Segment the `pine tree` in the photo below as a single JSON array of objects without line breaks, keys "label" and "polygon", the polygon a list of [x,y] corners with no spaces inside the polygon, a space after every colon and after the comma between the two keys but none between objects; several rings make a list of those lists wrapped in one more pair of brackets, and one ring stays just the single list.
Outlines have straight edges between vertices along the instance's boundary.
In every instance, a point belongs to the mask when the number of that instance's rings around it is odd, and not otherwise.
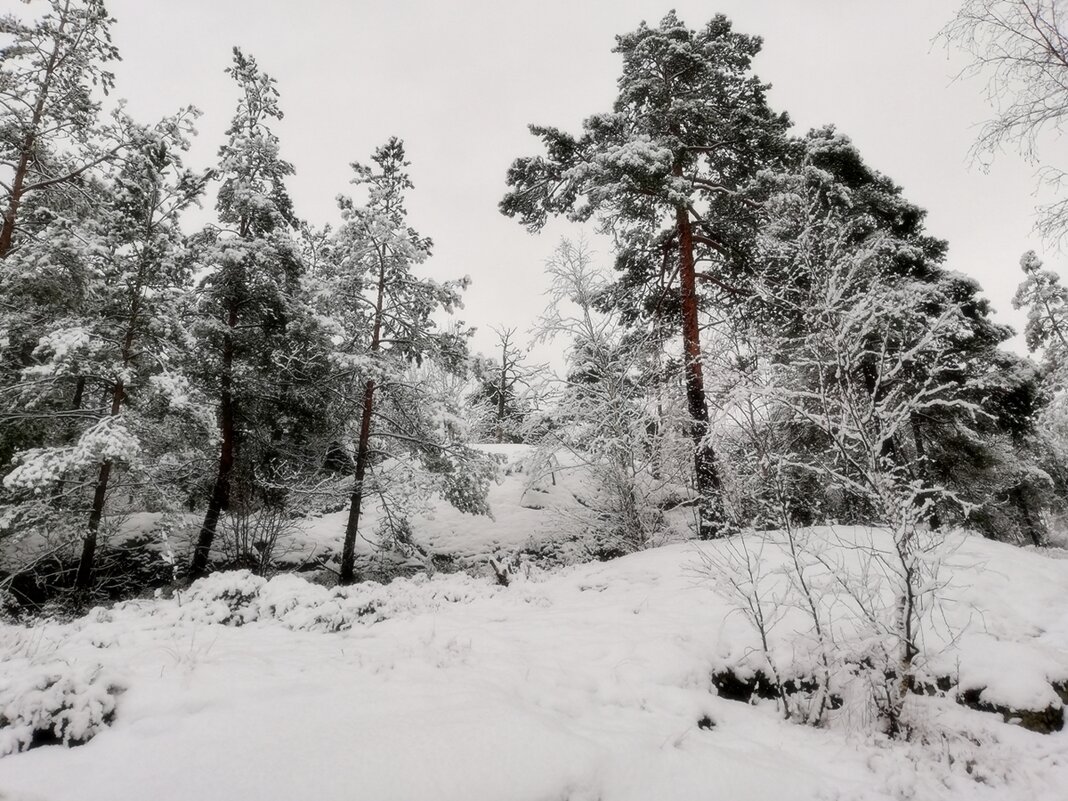
[{"label": "pine tree", "polygon": [[119,57],[109,35],[112,22],[102,0],[48,0],[49,11],[33,23],[24,23],[11,14],[0,17],[0,30],[12,40],[2,49],[0,76],[0,158],[13,169],[10,183],[2,183],[0,239],[0,259],[4,259],[19,242],[17,235],[29,217],[35,221],[25,233],[49,219],[48,209],[64,205],[60,197],[71,187],[80,185],[87,171],[110,159],[125,145],[122,138],[104,145],[96,136],[99,104],[93,95],[98,88],[106,93],[113,86],[113,76],[104,66]]},{"label": "pine tree", "polygon": [[[25,335],[36,336],[29,365],[22,370],[23,381],[10,389],[24,417],[63,422],[46,430],[40,446],[19,454],[17,466],[4,478],[7,488],[31,492],[37,504],[54,507],[66,497],[77,498],[85,487],[91,492],[87,521],[75,528],[83,538],[76,585],[84,589],[92,585],[94,560],[106,502],[118,469],[136,470],[143,482],[178,443],[158,440],[162,416],[171,417],[170,430],[181,429],[170,406],[184,402],[188,385],[173,358],[188,341],[181,316],[182,300],[190,285],[191,270],[179,224],[180,213],[196,201],[205,180],[182,165],[194,112],[189,109],[148,129],[124,122],[133,137],[113,175],[95,187],[99,202],[91,217],[54,222],[41,230],[44,235],[9,255],[6,264],[15,280],[11,290],[24,300]],[[65,393],[53,400],[54,387],[66,387],[73,377],[76,397],[70,410],[62,409]],[[59,276],[76,279],[55,297]]]},{"label": "pine tree", "polygon": [[1027,310],[1027,323],[1024,331],[1026,344],[1031,352],[1043,350],[1045,358],[1054,370],[1063,370],[1068,361],[1068,289],[1060,281],[1060,276],[1052,271],[1043,269],[1043,264],[1034,251],[1029,251],[1021,257],[1020,264],[1025,276],[1013,299],[1014,308]]},{"label": "pine tree", "polygon": [[789,120],[771,111],[766,102],[767,86],[750,73],[751,59],[760,51],[761,39],[734,32],[728,19],[718,15],[699,31],[690,30],[671,12],[654,29],[643,23],[636,31],[617,37],[616,50],[624,59],[614,111],[589,117],[579,138],[550,127],[532,126],[531,131],[543,140],[547,156],[516,159],[508,174],[509,191],[500,208],[534,231],[542,227],[548,214],[563,214],[580,221],[596,215],[622,248],[617,265],[623,272],[616,301],[630,307],[632,317],[677,313],[681,334],[696,483],[704,504],[698,534],[703,537],[722,535],[729,528],[720,496],[720,477],[709,438],[700,335],[699,263],[708,262],[712,267],[700,274],[710,285],[725,285],[714,272],[744,259],[755,229],[750,204],[741,192],[758,171],[775,163]]},{"label": "pine tree", "polygon": [[346,374],[358,378],[359,418],[353,480],[338,581],[344,585],[355,581],[355,546],[366,498],[374,491],[382,497],[391,489],[387,478],[371,483],[368,474],[375,462],[390,457],[395,465],[418,465],[442,477],[441,492],[450,502],[467,511],[484,512],[488,476],[477,454],[465,446],[461,434],[447,421],[461,419],[458,408],[447,414],[409,378],[409,365],[431,358],[446,368],[463,369],[466,363],[466,342],[453,331],[438,332],[433,315],[458,308],[466,280],[437,283],[414,272],[430,255],[432,242],[408,226],[404,195],[412,188],[403,143],[394,137],[374,152],[371,165],[355,163],[352,183],[366,193],[365,203],[358,205],[350,198],[339,198],[343,221],[336,238],[338,268],[332,288],[341,341],[349,356]]},{"label": "pine tree", "polygon": [[[944,269],[947,244],[925,232],[923,210],[908,201],[892,181],[870,168],[850,141],[829,127],[812,132],[794,144],[795,165],[787,170],[765,173],[750,191],[764,218],[754,292],[732,310],[732,324],[751,345],[740,355],[759,372],[791,361],[790,353],[779,353],[765,337],[802,341],[811,333],[810,294],[830,264],[865,253],[839,291],[857,295],[882,287],[895,292],[913,291],[917,306],[900,320],[901,339],[889,338],[872,326],[873,343],[864,343],[866,356],[856,363],[854,379],[879,403],[892,395],[927,386],[934,375],[960,402],[915,410],[907,424],[882,441],[883,457],[930,491],[929,522],[937,526],[946,515],[962,521],[962,508],[970,508],[968,522],[1005,537],[1004,525],[990,527],[995,506],[1016,507],[1020,530],[1035,532],[1037,483],[1049,482],[1034,467],[1030,444],[1040,400],[1032,374],[999,347],[1012,333],[992,320],[990,306],[973,280]],[[906,334],[917,318],[930,320],[929,329],[939,333],[929,349],[944,361],[931,362],[919,351],[898,365],[892,382],[880,381],[886,362],[913,347]],[[820,448],[820,442],[800,434],[792,430],[793,447]],[[809,389],[819,391],[816,375]],[[949,502],[947,493],[963,503]],[[955,324],[943,323],[948,314]]]},{"label": "pine tree", "polygon": [[[280,395],[289,400],[312,380],[303,370],[326,366],[319,344],[324,344],[306,312],[301,251],[294,234],[297,223],[285,184],[294,167],[279,156],[279,140],[270,125],[282,117],[274,79],[260,70],[255,59],[235,47],[233,65],[227,71],[239,88],[240,98],[214,173],[221,183],[216,204],[219,225],[207,228],[197,240],[198,259],[210,272],[202,279],[197,300],[198,325],[195,330],[202,352],[198,359],[204,393],[217,400],[219,444],[218,466],[189,570],[194,578],[206,573],[220,517],[230,501],[232,487],[240,469],[252,475],[270,460],[262,453],[286,437],[285,406]],[[304,346],[312,350],[302,360],[295,352]]]}]

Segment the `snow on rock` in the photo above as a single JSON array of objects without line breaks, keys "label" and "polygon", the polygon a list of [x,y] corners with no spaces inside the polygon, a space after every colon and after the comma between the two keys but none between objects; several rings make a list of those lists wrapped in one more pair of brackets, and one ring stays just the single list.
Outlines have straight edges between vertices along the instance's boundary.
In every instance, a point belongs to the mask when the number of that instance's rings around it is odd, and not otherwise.
[{"label": "snow on rock", "polygon": [[1049,707],[1060,708],[1063,704],[1053,685],[1068,679],[1068,653],[1042,646],[1037,643],[999,640],[983,633],[977,633],[964,639],[956,653],[959,658],[960,669],[958,689],[963,692],[978,690],[980,700],[986,704],[1020,710],[1041,710]]}]

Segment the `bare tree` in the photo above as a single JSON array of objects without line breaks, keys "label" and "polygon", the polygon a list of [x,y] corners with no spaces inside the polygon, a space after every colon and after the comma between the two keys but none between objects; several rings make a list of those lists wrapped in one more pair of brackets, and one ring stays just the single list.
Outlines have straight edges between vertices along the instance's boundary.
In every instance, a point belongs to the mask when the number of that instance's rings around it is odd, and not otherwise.
[{"label": "bare tree", "polygon": [[592,255],[585,243],[573,244],[564,240],[545,267],[551,279],[550,304],[536,328],[540,339],[568,338],[568,372],[554,380],[555,409],[531,424],[531,439],[539,445],[539,464],[553,465],[555,453],[566,453],[567,462],[583,472],[591,495],[581,499],[574,521],[595,538],[600,555],[625,552],[646,546],[663,525],[662,513],[656,502],[659,494],[671,483],[680,484],[686,468],[680,463],[675,470],[663,470],[656,401],[639,379],[645,339],[628,337],[616,315],[596,310],[596,299],[608,284],[592,264]]},{"label": "bare tree", "polygon": [[[720,413],[746,441],[744,452],[753,463],[749,479],[766,505],[761,516],[779,530],[761,535],[781,566],[776,596],[757,579],[774,571],[754,559],[769,548],[728,549],[718,575],[724,575],[764,643],[784,607],[794,607],[810,620],[814,659],[800,666],[774,663],[768,645],[762,645],[773,676],[813,679],[818,690],[804,717],[816,721],[824,715],[832,675],[862,676],[868,698],[892,734],[906,736],[910,730],[909,693],[918,684],[939,586],[939,567],[946,536],[928,524],[936,501],[952,502],[952,493],[932,483],[918,466],[923,454],[907,450],[914,420],[951,410],[963,421],[980,419],[985,414],[975,401],[974,379],[961,374],[956,340],[969,324],[965,310],[947,286],[897,274],[892,268],[895,249],[887,234],[858,232],[847,212],[825,203],[822,186],[788,182],[765,206],[769,219],[760,243],[767,270],[754,276],[753,287],[769,315],[791,322],[781,327],[749,322],[732,386],[719,403]],[[817,537],[796,523],[798,506],[813,501],[795,492],[795,482],[806,475],[816,478],[821,489],[848,498],[858,518],[872,526]],[[861,626],[844,637],[831,626],[830,609],[845,610]]]},{"label": "bare tree", "polygon": [[506,437],[521,423],[523,401],[533,392],[535,379],[546,370],[545,365],[528,363],[527,350],[519,346],[516,336],[516,328],[490,327],[498,337],[497,350],[499,362],[490,364],[486,369],[482,392],[493,404],[495,417],[494,436],[498,443],[506,442]]},{"label": "bare tree", "polygon": [[[942,31],[942,38],[962,48],[972,59],[964,74],[985,77],[987,97],[995,109],[995,116],[982,127],[975,145],[975,155],[991,154],[1007,146],[1018,148],[1027,158],[1037,161],[1041,142],[1045,135],[1061,133],[1068,118],[1068,4],[1063,0],[966,0],[955,17]],[[1039,208],[1038,228],[1043,235],[1055,239],[1064,237],[1068,221],[1068,199],[1061,199]],[[1062,169],[1047,164],[1041,171],[1044,180],[1055,186],[1062,184],[1067,175]]]}]

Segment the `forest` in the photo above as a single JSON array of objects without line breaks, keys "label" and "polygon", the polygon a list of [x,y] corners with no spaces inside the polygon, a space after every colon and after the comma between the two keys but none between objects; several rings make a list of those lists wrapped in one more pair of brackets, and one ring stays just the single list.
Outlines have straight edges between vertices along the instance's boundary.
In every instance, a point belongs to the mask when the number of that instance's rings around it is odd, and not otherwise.
[{"label": "forest", "polygon": [[[499,657],[540,666],[540,656],[572,649],[590,688],[577,707],[621,709],[589,741],[604,745],[639,707],[684,717],[695,736],[795,737],[798,764],[820,763],[841,746],[822,732],[862,733],[852,777],[739,786],[721,797],[760,798],[1055,798],[1068,761],[1068,289],[1024,241],[1015,297],[994,299],[1026,314],[1020,333],[998,319],[973,276],[947,266],[952,244],[927,228],[926,212],[832,123],[800,131],[753,67],[764,42],[723,15],[686,21],[673,11],[615,36],[618,65],[613,102],[590,110],[577,131],[531,119],[529,145],[501,176],[498,212],[533,234],[564,221],[574,228],[538,270],[550,288],[534,328],[493,327],[492,350],[472,345],[487,310],[464,307],[470,277],[439,275],[432,233],[407,208],[417,194],[403,138],[390,137],[369,153],[354,153],[331,219],[305,220],[286,186],[299,168],[279,135],[286,101],[266,62],[237,46],[221,82],[234,100],[214,162],[190,158],[200,111],[191,104],[155,121],[133,118],[112,71],[120,56],[105,0],[33,0],[0,17],[0,798],[74,797],[44,774],[67,777],[62,748],[96,739],[86,752],[158,765],[161,752],[133,742],[145,721],[185,690],[163,689],[162,651],[174,676],[211,676],[216,689],[268,681],[257,667],[304,642],[309,661],[332,662],[330,638],[346,637],[358,668],[339,662],[322,701],[350,692],[353,709],[402,701],[426,678],[377,687],[382,665],[340,690],[345,674],[378,660],[390,670],[415,653],[471,690],[481,730],[517,712],[506,700],[485,700],[496,639],[472,645],[461,632],[491,625],[497,607],[515,641]],[[123,792],[84,777],[89,797],[721,798],[692,789],[725,770],[731,756],[674,745],[694,761],[623,778],[623,762],[657,747],[643,741],[606,764],[598,751],[531,729],[510,785],[447,771],[457,765],[482,765],[479,751],[430,760],[437,789],[371,773],[361,790],[258,784],[216,764],[213,784],[157,784],[135,767]],[[937,35],[995,100],[974,152],[1004,159],[1013,150],[1037,165],[1038,179],[1055,196],[1064,174],[1044,156],[1068,119],[1068,29],[1061,0],[967,0]],[[554,624],[534,616],[574,595],[590,630],[553,640]],[[1041,204],[1033,213],[1042,240],[1054,247],[1068,234],[1068,199]],[[663,652],[648,676],[618,679],[625,654]],[[273,732],[286,724],[250,702],[242,721]],[[392,706],[366,726],[409,740]],[[649,597],[671,610],[660,623],[635,618]],[[677,724],[641,724],[666,743]],[[294,678],[262,692],[305,692]]]}]

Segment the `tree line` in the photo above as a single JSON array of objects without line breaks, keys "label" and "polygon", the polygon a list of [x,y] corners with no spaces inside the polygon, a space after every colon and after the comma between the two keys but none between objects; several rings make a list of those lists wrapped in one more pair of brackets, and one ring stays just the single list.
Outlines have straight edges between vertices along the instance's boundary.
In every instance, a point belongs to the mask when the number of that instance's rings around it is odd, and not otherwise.
[{"label": "tree line", "polygon": [[[434,242],[411,227],[404,200],[413,189],[403,142],[393,138],[352,166],[352,195],[339,197],[337,221],[318,225],[302,221],[285,186],[295,167],[284,159],[275,127],[284,112],[274,79],[239,48],[227,72],[239,99],[213,166],[200,170],[185,163],[198,111],[190,106],[148,125],[130,117],[121,104],[105,114],[102,96],[114,91],[112,20],[101,0],[46,0],[43,14],[30,22],[7,14],[0,88],[3,228],[0,232],[0,542],[8,585],[21,577],[87,592],[132,568],[107,562],[107,520],[148,510],[159,515],[156,540],[198,518],[187,552],[162,551],[181,576],[193,579],[221,566],[267,567],[264,550],[302,516],[348,507],[339,550],[325,563],[343,584],[359,580],[357,547],[371,502],[383,510],[374,539],[401,550],[420,550],[409,525],[413,510],[435,495],[467,512],[484,515],[497,464],[478,441],[527,441],[540,468],[551,472],[565,450],[594,487],[578,527],[596,540],[595,555],[622,553],[654,542],[672,508],[690,508],[698,538],[831,520],[881,522],[894,529],[906,570],[913,562],[917,531],[962,524],[1002,539],[1040,544],[1062,506],[1066,479],[1060,406],[1065,291],[1031,256],[1017,303],[1029,309],[1028,342],[1046,353],[1040,366],[1003,348],[1012,330],[995,322],[976,281],[945,267],[948,244],[925,231],[924,212],[832,125],[798,135],[751,66],[763,43],[720,16],[693,30],[673,14],[616,38],[622,66],[613,108],[589,116],[578,133],[535,124],[541,152],[513,161],[499,210],[535,231],[553,216],[595,223],[611,244],[612,269],[603,271],[586,243],[563,242],[547,266],[550,304],[531,337],[564,343],[568,368],[559,376],[528,362],[514,330],[501,328],[499,356],[470,353],[471,328],[441,321],[460,307],[467,278],[440,282],[425,276]],[[186,230],[187,211],[214,194],[214,218],[197,230]]]}]

